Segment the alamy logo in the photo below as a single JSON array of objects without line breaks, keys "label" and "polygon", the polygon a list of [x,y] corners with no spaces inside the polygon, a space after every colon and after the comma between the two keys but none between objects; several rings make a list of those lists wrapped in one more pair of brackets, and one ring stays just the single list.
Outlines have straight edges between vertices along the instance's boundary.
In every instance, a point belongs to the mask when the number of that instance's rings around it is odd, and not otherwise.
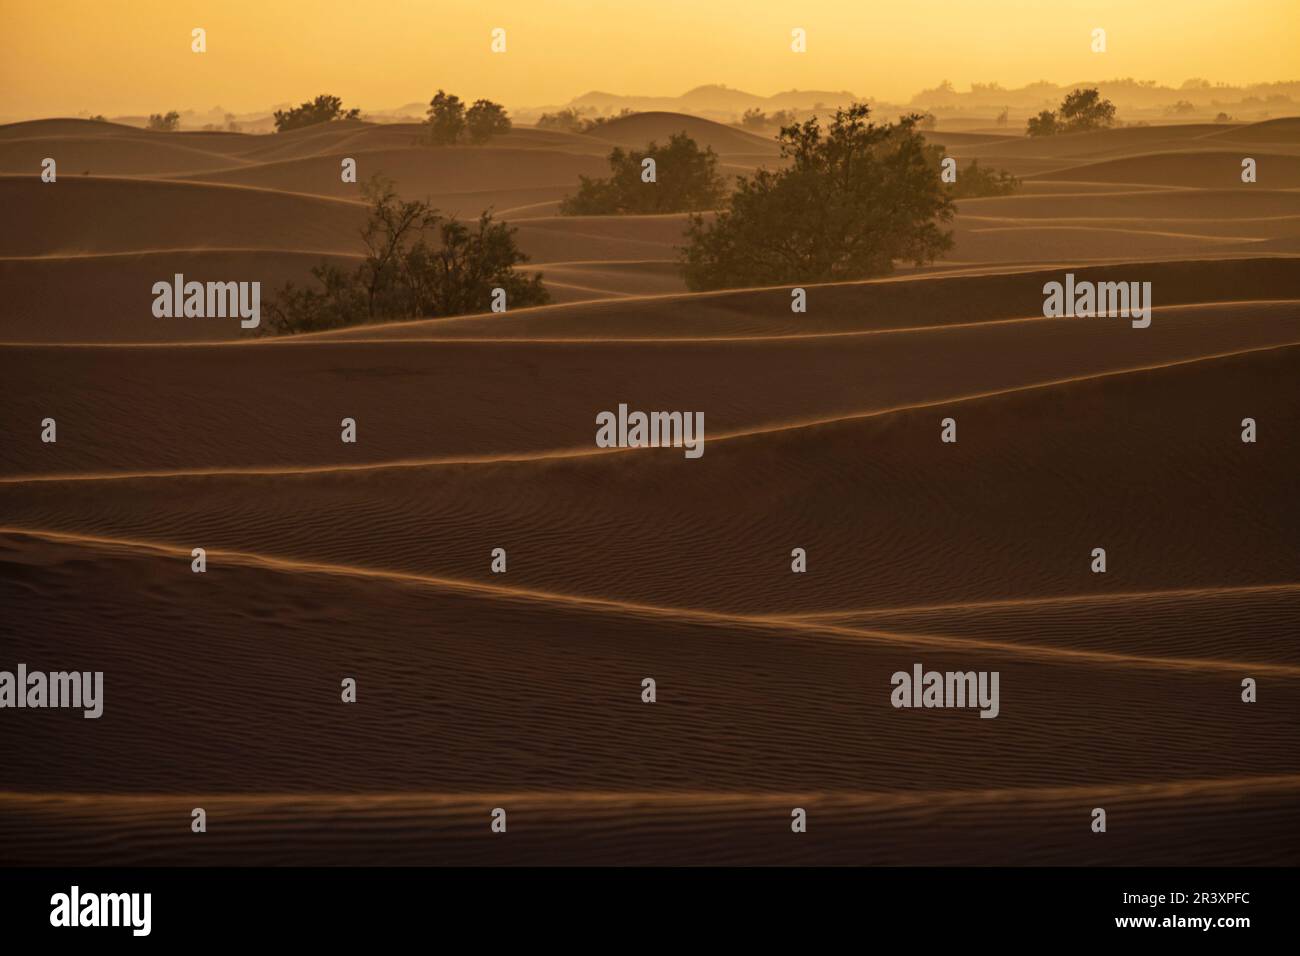
[{"label": "alamy logo", "polygon": [[1048,318],[1067,317],[1132,317],[1132,328],[1147,328],[1151,322],[1151,282],[1076,282],[1073,273],[1066,273],[1064,284],[1052,280],[1043,286],[1044,301],[1043,316]]},{"label": "alamy logo", "polygon": [[980,707],[980,718],[996,718],[999,713],[999,684],[1000,672],[953,672],[923,671],[922,664],[915,662],[911,673],[900,671],[893,674],[891,680],[894,689],[891,693],[891,703],[894,708],[927,708],[942,707],[951,708]]},{"label": "alamy logo", "polygon": [[73,885],[68,893],[56,893],[51,898],[50,925],[56,927],[131,927],[135,936],[148,936],[151,931],[151,893],[81,893],[78,885]]},{"label": "alamy logo", "polygon": [[620,447],[683,447],[687,459],[696,459],[702,456],[704,441],[704,412],[629,412],[626,403],[619,403],[618,412],[602,411],[596,417],[596,423],[599,427],[596,436],[596,445],[601,448]]},{"label": "alamy logo", "polygon": [[247,329],[259,327],[260,322],[260,282],[210,282],[185,281],[182,274],[175,274],[172,282],[162,281],[154,283],[152,290],[154,296],[153,315],[160,318],[183,317],[240,317],[240,326]]},{"label": "alamy logo", "polygon": [[0,671],[0,708],[79,708],[84,710],[83,717],[87,719],[98,719],[103,713],[103,672],[28,672],[26,664],[18,663],[16,672]]}]

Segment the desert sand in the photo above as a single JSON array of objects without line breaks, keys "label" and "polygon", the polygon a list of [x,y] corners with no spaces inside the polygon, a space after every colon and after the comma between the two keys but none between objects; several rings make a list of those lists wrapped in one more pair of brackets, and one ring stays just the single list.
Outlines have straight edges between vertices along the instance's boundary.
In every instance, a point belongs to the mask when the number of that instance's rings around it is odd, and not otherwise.
[{"label": "desert sand", "polygon": [[[557,204],[609,151],[686,130],[735,173],[778,161],[772,141],[695,117],[651,112],[613,121],[587,136],[519,128],[484,147],[420,147],[415,125],[345,122],[273,136],[148,132],[109,123],[49,119],[0,127],[0,200],[12,225],[0,235],[0,598],[5,661],[106,672],[105,717],[30,713],[0,772],[0,842],[12,863],[373,863],[1294,864],[1300,857],[1300,685],[1297,467],[1300,463],[1300,121],[1132,128],[1033,140],[997,132],[933,133],[952,153],[1026,177],[1016,196],[959,201],[954,252],[931,266],[876,280],[808,286],[809,312],[792,314],[788,287],[688,294],[674,263],[686,216],[560,217]],[[355,262],[365,207],[337,172],[344,157],[463,217],[490,206],[511,224],[556,301],[538,308],[272,338],[240,333],[239,324],[153,317],[149,285],[171,277],[304,282],[319,261]],[[919,661],[934,669],[1000,671],[1003,709],[995,721],[964,710],[900,711],[889,706],[890,675]],[[594,447],[595,414],[618,404],[706,413],[705,453]],[[1042,318],[1042,285],[1070,271],[1080,278],[1152,282],[1153,320]],[[58,184],[39,181],[41,157],[59,156]],[[190,808],[208,810],[209,833],[189,834]],[[508,835],[488,831],[492,808],[508,809]],[[358,679],[358,704],[339,702],[340,679]],[[1259,183],[1240,183],[1242,156],[1259,161]],[[791,808],[808,809],[808,834],[790,833]],[[358,443],[339,442],[341,418],[357,420]],[[1108,550],[1107,574],[1089,572],[1092,548]],[[1088,829],[1096,806],[1110,814],[1104,837]],[[58,420],[58,443],[38,440],[45,416]],[[807,549],[808,573],[790,573],[794,547]],[[1241,703],[1244,677],[1259,682],[1258,703]],[[190,573],[194,547],[207,549],[208,572]],[[938,441],[946,417],[957,419],[958,443]],[[496,547],[508,550],[508,573],[489,572]],[[641,703],[642,678],[657,680],[657,703]],[[1244,417],[1258,422],[1258,442],[1240,441]]]}]

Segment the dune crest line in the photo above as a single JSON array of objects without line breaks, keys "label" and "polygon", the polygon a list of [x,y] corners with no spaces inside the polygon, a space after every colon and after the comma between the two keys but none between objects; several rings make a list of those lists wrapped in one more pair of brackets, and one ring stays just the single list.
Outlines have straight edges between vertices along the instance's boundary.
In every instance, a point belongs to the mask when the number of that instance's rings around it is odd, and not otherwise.
[{"label": "dune crest line", "polygon": [[[0,485],[94,481],[108,481],[227,476],[262,477],[360,472],[440,466],[535,462],[632,453],[643,449],[628,447],[583,447],[511,454],[409,459],[364,463],[272,468],[252,466],[206,469],[181,469],[146,472],[94,473],[6,476],[0,478]],[[890,407],[858,413],[729,431],[709,437],[711,443],[741,438],[765,436],[875,418],[900,413],[995,398],[1018,393],[1232,358],[1300,346],[1300,339],[1281,343],[1121,369],[1117,369]]]},{"label": "dune crest line", "polygon": [[[650,604],[497,585],[417,573],[281,557],[253,552],[208,548],[208,560],[222,558],[241,565],[288,572],[310,573],[404,583],[548,606],[565,605],[591,610],[683,619],[703,623],[801,632],[821,636],[863,640],[879,643],[982,650],[1047,661],[1070,660],[1106,666],[1128,665],[1159,670],[1257,672],[1300,678],[1300,665],[1122,654],[924,634],[916,634],[815,623],[793,618],[775,618]],[[159,542],[0,526],[0,535],[22,536],[56,542],[144,551],[189,559],[190,548]]]}]

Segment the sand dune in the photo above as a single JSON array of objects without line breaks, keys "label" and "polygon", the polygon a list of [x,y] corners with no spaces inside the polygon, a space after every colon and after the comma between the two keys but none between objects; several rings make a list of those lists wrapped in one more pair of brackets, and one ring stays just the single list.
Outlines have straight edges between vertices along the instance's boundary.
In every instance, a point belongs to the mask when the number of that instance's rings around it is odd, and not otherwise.
[{"label": "sand dune", "polygon": [[[1205,148],[1210,138],[1236,131],[1241,138],[1252,138],[1251,126],[1227,127],[1214,124],[1179,124],[1160,126],[1135,126],[1042,137],[1019,136],[991,142],[966,144],[954,143],[951,152],[975,157],[994,155],[1083,160]],[[1286,143],[1297,143],[1296,137],[1289,136],[1275,140]]]},{"label": "sand dune", "polygon": [[[374,170],[393,180],[400,191],[408,197],[430,197],[447,212],[476,217],[481,210],[493,206],[499,209],[519,202],[507,198],[525,193],[536,200],[557,199],[576,190],[580,175],[597,176],[609,174],[607,164],[602,158],[542,150],[460,147],[453,148],[391,149],[368,152],[354,151],[274,162],[191,176],[202,181],[359,199],[359,184],[341,182],[340,163],[345,154],[357,160],[358,180],[365,181]],[[445,196],[470,193],[482,194],[471,207],[449,208]]]},{"label": "sand dune", "polygon": [[1010,634],[1032,642],[1035,647],[1051,646],[1108,653],[1165,656],[1175,659],[1225,657],[1266,667],[1276,663],[1293,664],[1300,662],[1300,652],[1291,636],[1300,605],[1300,583],[1222,589],[1157,591],[1132,594],[1082,594],[1058,599],[993,601],[923,607],[818,613],[803,620],[854,627],[887,629],[892,632],[926,634],[940,633],[975,640],[1000,640]]},{"label": "sand dune", "polygon": [[1176,261],[1057,267],[952,276],[905,277],[810,286],[813,305],[806,314],[791,313],[789,288],[726,291],[639,302],[599,302],[559,309],[545,307],[498,315],[466,316],[343,329],[321,334],[320,339],[503,338],[697,338],[777,335],[798,336],[933,326],[1042,316],[1042,285],[1072,271],[1080,281],[1152,281],[1158,306],[1237,301],[1245,293],[1263,300],[1300,299],[1300,278],[1290,257],[1265,257],[1230,261]]},{"label": "sand dune", "polygon": [[0,173],[40,178],[44,158],[55,158],[59,175],[64,178],[86,175],[105,176],[140,175],[165,177],[207,172],[228,167],[239,159],[187,145],[172,137],[159,134],[141,134],[137,136],[109,136],[95,135],[51,137],[28,139],[0,138]]},{"label": "sand dune", "polygon": [[960,211],[984,215],[1054,218],[1107,217],[1135,219],[1215,218],[1226,220],[1300,215],[1300,192],[1292,190],[1276,190],[1240,184],[1236,187],[1219,189],[1187,189],[1166,191],[1128,190],[1078,195],[1019,195],[960,200],[957,204]]},{"label": "sand dune", "polygon": [[1285,117],[1248,124],[1224,128],[1206,134],[1204,139],[1249,143],[1285,143],[1291,145],[1300,145],[1300,117]]},{"label": "sand dune", "polygon": [[980,262],[1001,260],[1028,264],[1068,260],[1082,263],[1112,261],[1119,257],[1132,260],[1207,256],[1258,255],[1261,239],[1252,236],[1203,234],[1193,231],[1196,226],[1174,221],[1167,230],[1145,229],[1133,222],[1096,220],[1077,224],[1048,224],[1042,219],[1000,223],[958,224],[952,255],[960,261]]},{"label": "sand dune", "polygon": [[[0,200],[14,224],[24,224],[0,233],[0,254],[8,257],[151,251],[163,249],[265,248],[327,253],[356,251],[358,230],[365,219],[365,207],[359,203],[251,189],[170,181],[76,177],[47,185],[36,178],[4,176],[0,178]],[[88,230],[89,224],[103,224]]]},{"label": "sand dune", "polygon": [[602,297],[618,298],[645,295],[667,295],[686,291],[675,259],[655,260],[596,262],[589,261],[532,264],[546,276],[546,285],[556,303],[587,301]]},{"label": "sand dune", "polygon": [[[647,328],[631,339],[531,341],[525,339],[353,341],[329,337],[212,347],[132,348],[5,346],[2,355],[13,371],[0,386],[0,422],[12,434],[31,433],[46,415],[55,414],[65,432],[57,446],[16,442],[4,460],[4,476],[340,466],[383,462],[592,453],[595,413],[624,401],[665,409],[705,410],[710,436],[851,416],[1046,383],[1300,341],[1293,301],[1156,309],[1150,329],[1135,330],[1122,320],[1022,319],[862,334],[646,341]],[[506,401],[517,411],[483,421],[456,411],[445,398],[454,393],[466,407],[487,409]],[[338,441],[338,422],[345,416],[364,422],[365,440],[347,447]],[[1002,357],[973,365],[965,359],[974,349]],[[618,300],[602,308],[637,313],[636,302]],[[736,372],[725,380],[707,372],[724,362]],[[153,319],[155,329],[186,320]],[[328,383],[328,399],[319,396],[319,383]],[[520,381],[520,363],[533,370]]]},{"label": "sand dune", "polygon": [[[341,795],[39,796],[0,796],[0,835],[16,864],[271,865],[306,859],[318,865],[527,865],[949,865],[978,863],[984,865],[1284,865],[1294,859],[1295,778],[1279,777],[1111,788],[1107,787],[913,796],[882,793],[562,793],[401,793],[397,795]],[[1079,831],[1079,813],[1102,803],[1124,824],[1102,841]],[[201,842],[176,825],[201,804],[214,825]],[[496,805],[511,813],[507,840],[487,833],[484,820]],[[789,832],[790,808],[807,809],[811,829],[794,839]],[[914,840],[912,834],[938,830],[940,839]],[[1196,831],[1196,841],[1179,838]]]},{"label": "sand dune", "polygon": [[74,118],[49,118],[0,124],[0,140],[17,140],[50,137],[93,135],[108,137],[122,136],[131,137],[138,137],[142,132],[139,128],[111,122],[103,122]]},{"label": "sand dune", "polygon": [[[984,790],[992,773],[1004,788],[1146,784],[1157,751],[1164,781],[1197,779],[1196,767],[1212,753],[1221,776],[1250,775],[1255,760],[1297,728],[1300,674],[1259,674],[1270,691],[1270,724],[1262,725],[1235,701],[1236,665],[1192,669],[989,650],[956,640],[941,646],[857,632],[561,604],[329,573],[295,572],[214,561],[208,577],[190,575],[185,551],[168,558],[126,549],[4,535],[6,582],[24,582],[16,628],[40,612],[57,622],[61,655],[82,658],[97,640],[95,630],[61,609],[60,596],[79,592],[81,605],[131,627],[134,640],[99,650],[106,674],[131,687],[160,670],[173,676],[146,695],[106,698],[103,723],[64,713],[30,727],[32,745],[6,765],[4,783],[36,775],[53,792],[192,792],[202,780],[213,793],[420,790],[436,785],[457,793],[518,789],[694,791],[876,790],[885,779],[893,791]],[[923,714],[895,711],[888,702],[889,675],[920,657],[936,668],[992,667],[1001,671],[1005,711],[992,723],[969,711]],[[1093,734],[1089,715],[1100,708],[1142,720],[1150,733],[1119,745]],[[132,759],[126,743],[146,725],[156,726],[151,754]],[[343,708],[336,695],[340,676],[357,676],[360,708]],[[743,718],[748,726],[745,749],[730,747],[719,731]],[[649,712],[639,695],[641,677],[655,676],[662,697]],[[95,738],[101,758],[59,759]],[[18,631],[13,652],[28,660],[42,652]],[[416,642],[407,637],[416,621],[434,622]],[[1281,759],[1270,772],[1295,773],[1295,761]],[[194,748],[189,760],[159,758],[186,748]],[[378,634],[370,622],[380,615],[391,627]],[[186,642],[178,646],[173,635],[183,619]],[[1082,682],[1088,695],[1061,693]],[[779,711],[758,703],[782,698]]]},{"label": "sand dune", "polygon": [[686,215],[615,217],[526,216],[509,220],[518,230],[516,237],[520,247],[536,262],[582,260],[677,259],[677,246],[682,244],[687,222]]},{"label": "sand dune", "polygon": [[[603,393],[596,379],[571,399],[561,383],[574,378],[553,355],[556,384],[533,378],[527,392],[548,395],[549,416],[518,399],[512,421],[469,431],[435,398],[426,411],[377,385],[400,377],[395,354],[369,350],[367,365],[330,378],[329,399],[316,395],[313,411],[284,408],[286,419],[319,424],[287,430],[267,423],[251,387],[222,393],[222,403],[172,401],[184,413],[162,421],[154,434],[118,427],[106,413],[86,432],[87,409],[63,414],[67,436],[46,456],[45,473],[92,471],[87,451],[117,468],[185,447],[192,467],[240,442],[239,456],[312,444],[337,461],[339,415],[356,414],[365,435],[358,450],[419,441],[432,450],[457,435],[463,449],[521,447],[540,428],[557,447],[586,448],[575,457],[296,473],[295,467],[250,474],[2,484],[0,496],[12,526],[220,548],[457,578],[486,577],[487,552],[498,544],[514,549],[510,585],[659,605],[787,613],[1017,597],[1287,582],[1294,578],[1293,544],[1300,529],[1285,456],[1258,454],[1238,439],[1241,417],[1254,416],[1275,443],[1300,425],[1289,382],[1299,350],[1291,347],[869,414],[728,439],[715,437],[699,461],[686,461],[678,450],[593,453],[592,423]],[[613,385],[608,399],[654,408],[705,408],[717,434],[749,414],[753,400],[688,374],[675,379]],[[947,362],[935,356],[928,386],[893,355],[881,353],[875,369],[895,369],[890,407],[970,366],[956,357],[979,350],[971,341]],[[195,397],[214,393],[159,350],[139,350],[156,365],[123,381],[164,382],[168,373],[185,380]],[[795,376],[795,353],[785,350],[783,412],[809,386]],[[816,577],[790,574],[788,560],[794,545],[815,554]],[[938,442],[939,419],[954,414],[966,431],[957,446]],[[1088,553],[1099,544],[1110,550],[1113,567],[1105,577],[1088,574]],[[143,413],[148,403],[122,390],[104,401]],[[34,396],[24,416],[34,423],[51,402]],[[451,352],[445,361],[481,370],[482,363]],[[825,363],[814,363],[807,378],[830,378]],[[1089,412],[1099,407],[1123,409],[1114,419]],[[480,400],[462,391],[462,408],[477,408]],[[72,453],[76,458],[57,468],[53,457]]]},{"label": "sand dune", "polygon": [[[21,711],[24,744],[0,760],[0,844],[14,863],[360,863],[1283,864],[1295,862],[1300,786],[1296,445],[1300,364],[1300,121],[1131,128],[1037,140],[992,130],[932,133],[952,154],[1033,176],[1015,196],[958,202],[953,255],[921,270],[870,281],[807,285],[809,311],[793,314],[788,287],[687,294],[675,263],[686,217],[559,217],[555,205],[617,145],[639,147],[683,129],[721,154],[727,175],[779,162],[772,138],[677,114],[643,112],[582,135],[520,127],[482,147],[431,148],[417,123],[340,122],[283,134],[152,133],[114,124],[58,119],[0,126],[0,199],[11,226],[0,239],[0,465],[0,636],[12,664],[105,671],[105,716]],[[337,173],[343,156],[465,216],[495,206],[552,290],[554,306],[251,340],[234,320],[154,319],[150,286],[163,277],[300,282],[323,256],[355,263],[365,208]],[[700,410],[706,417],[705,453],[594,448],[595,414],[624,402],[643,410]],[[928,669],[999,672],[1000,715],[890,707],[891,675],[919,661]],[[1069,272],[1081,280],[1152,282],[1153,320],[1041,318],[1044,284]],[[1244,149],[1260,161],[1260,183],[1239,182]],[[509,808],[509,834],[490,835],[488,811]],[[59,183],[39,182],[42,156],[59,156]],[[210,813],[204,840],[188,831],[193,806]],[[809,809],[809,833],[790,834],[791,807]],[[1087,828],[1097,805],[1111,815],[1104,840]],[[338,699],[343,676],[359,680],[356,706]],[[1240,702],[1242,677],[1259,681],[1258,703]],[[494,547],[508,549],[508,573],[489,572]],[[339,441],[343,416],[358,421],[358,443]],[[58,443],[39,441],[43,418],[58,419]],[[808,573],[790,572],[793,547],[807,548]],[[1107,574],[1090,573],[1092,548],[1107,549]],[[190,573],[192,548],[207,548],[207,573]],[[958,443],[938,441],[944,417],[957,420]],[[657,703],[640,702],[645,676],[657,680]],[[1256,419],[1258,442],[1240,441],[1243,418]]]},{"label": "sand dune", "polygon": [[1208,152],[1191,150],[1169,154],[1153,154],[1116,159],[1039,174],[1040,179],[1203,187],[1211,189],[1238,188],[1246,190],[1261,186],[1270,189],[1287,189],[1300,186],[1300,155],[1289,156],[1270,153],[1252,154],[1258,165],[1258,182],[1251,184],[1242,183],[1242,156],[1240,151]]},{"label": "sand dune", "polygon": [[[983,865],[1286,865],[1298,852],[1289,835],[1297,800],[1295,778],[1282,776],[1233,781],[1215,780],[1125,788],[1071,788],[922,795],[806,793],[541,793],[310,795],[215,795],[119,797],[102,795],[0,796],[0,833],[18,865],[73,863],[132,865],[278,865],[300,860],[322,865],[727,865],[960,865],[976,861]],[[1125,824],[1103,840],[1078,831],[1079,814],[1100,803]],[[177,826],[200,804],[214,825],[200,842]],[[484,821],[493,807],[509,808],[508,840],[486,832]],[[811,828],[796,838],[787,832],[791,807],[806,809]],[[272,833],[291,834],[294,851]],[[1179,839],[1186,832],[1197,832],[1197,840]]]},{"label": "sand dune", "polygon": [[759,135],[701,118],[681,114],[649,111],[609,121],[587,135],[596,140],[629,148],[643,148],[652,140],[664,145],[672,134],[686,132],[701,148],[710,147],[724,158],[734,154],[776,156],[779,150],[774,138]]},{"label": "sand dune", "polygon": [[0,285],[8,291],[0,303],[0,340],[39,342],[127,342],[228,340],[254,334],[242,330],[237,319],[181,322],[154,317],[152,310],[154,282],[171,280],[177,272],[194,281],[261,281],[266,302],[287,282],[315,287],[310,270],[325,259],[351,269],[357,262],[356,258],[310,252],[259,249],[205,250],[169,249],[149,252],[128,252],[25,259],[0,259]]}]

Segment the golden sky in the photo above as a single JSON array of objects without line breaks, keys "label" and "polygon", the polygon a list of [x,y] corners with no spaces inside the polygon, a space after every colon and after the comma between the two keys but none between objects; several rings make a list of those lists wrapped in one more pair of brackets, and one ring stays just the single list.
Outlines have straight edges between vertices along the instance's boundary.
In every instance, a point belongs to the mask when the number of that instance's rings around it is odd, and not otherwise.
[{"label": "golden sky", "polygon": [[[94,114],[121,115],[218,106],[243,113],[329,91],[362,108],[384,109],[426,99],[441,86],[470,99],[489,97],[513,108],[558,104],[593,89],[626,94],[676,95],[702,83],[721,83],[765,96],[790,88],[840,90],[901,102],[947,77],[962,91],[973,81],[1018,86],[1041,79],[1062,83],[1130,76],[1176,86],[1191,76],[1236,84],[1300,78],[1300,0],[618,0],[207,0],[0,0],[0,117]],[[206,28],[209,50],[201,55],[190,52],[191,28]],[[1107,30],[1107,53],[1091,53],[1090,33],[1097,26]],[[490,53],[490,30],[506,28],[507,52]],[[789,51],[793,27],[807,30],[807,53]]]}]

